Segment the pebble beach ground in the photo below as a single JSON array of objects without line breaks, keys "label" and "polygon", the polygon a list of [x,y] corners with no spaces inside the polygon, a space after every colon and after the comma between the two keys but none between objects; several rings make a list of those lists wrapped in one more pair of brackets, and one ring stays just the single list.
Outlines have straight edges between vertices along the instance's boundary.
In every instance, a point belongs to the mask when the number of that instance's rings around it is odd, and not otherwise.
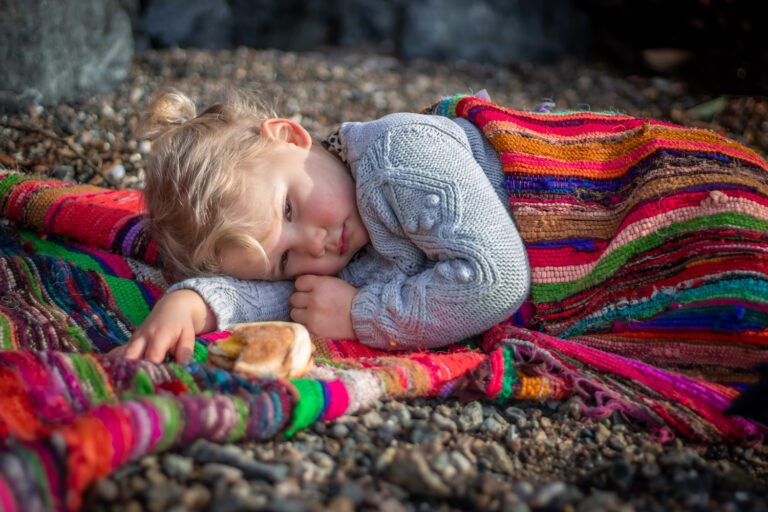
[{"label": "pebble beach ground", "polygon": [[[585,421],[575,403],[461,403],[456,400],[421,400],[381,403],[368,412],[312,427],[289,441],[221,445],[200,441],[165,454],[146,456],[93,485],[86,496],[85,509],[117,511],[353,511],[560,510],[571,511],[696,510],[751,511],[768,510],[768,450],[766,446],[698,445],[678,440],[662,445],[651,435],[614,416],[598,421]],[[154,90],[171,85],[189,94],[201,107],[222,99],[230,88],[254,89],[276,100],[277,112],[300,122],[316,137],[327,135],[339,122],[371,119],[395,111],[416,111],[444,95],[486,89],[495,101],[524,110],[548,101],[563,109],[611,110],[715,129],[744,142],[765,155],[768,151],[768,98],[723,96],[693,91],[687,83],[652,77],[624,76],[604,66],[568,60],[549,65],[520,64],[506,67],[467,64],[405,63],[377,51],[328,50],[304,54],[240,49],[212,52],[181,50],[152,51],[137,55],[128,80],[113,92],[51,107],[33,107],[17,114],[0,116],[0,165],[38,175],[122,188],[142,188],[144,158],[150,148],[134,136],[138,115]]]}]

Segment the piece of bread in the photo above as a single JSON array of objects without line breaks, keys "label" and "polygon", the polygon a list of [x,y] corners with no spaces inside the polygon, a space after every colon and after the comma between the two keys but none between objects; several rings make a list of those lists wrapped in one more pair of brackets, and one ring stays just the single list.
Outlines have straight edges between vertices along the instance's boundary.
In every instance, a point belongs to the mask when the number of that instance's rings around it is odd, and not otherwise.
[{"label": "piece of bread", "polygon": [[270,321],[264,322],[247,323],[232,325],[229,329],[231,336],[209,344],[208,348],[209,360],[212,364],[247,375],[255,377],[281,377],[296,378],[305,375],[312,366],[314,348],[309,333],[303,325],[290,322]]}]

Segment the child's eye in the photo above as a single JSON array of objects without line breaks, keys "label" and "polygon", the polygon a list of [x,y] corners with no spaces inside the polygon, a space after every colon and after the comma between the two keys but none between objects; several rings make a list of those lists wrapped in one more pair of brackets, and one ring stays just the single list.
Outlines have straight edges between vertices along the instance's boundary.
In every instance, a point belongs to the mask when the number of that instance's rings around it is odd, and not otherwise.
[{"label": "child's eye", "polygon": [[292,206],[290,201],[287,197],[286,199],[284,213],[286,220],[291,221],[292,217]]}]

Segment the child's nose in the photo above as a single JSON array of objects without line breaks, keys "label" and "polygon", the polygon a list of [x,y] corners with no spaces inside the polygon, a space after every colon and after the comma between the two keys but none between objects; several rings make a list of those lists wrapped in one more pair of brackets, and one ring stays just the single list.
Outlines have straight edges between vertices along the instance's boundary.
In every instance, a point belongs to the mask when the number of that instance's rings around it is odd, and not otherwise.
[{"label": "child's nose", "polygon": [[306,240],[306,245],[309,255],[318,258],[324,256],[327,231],[319,228],[310,228],[307,233]]}]

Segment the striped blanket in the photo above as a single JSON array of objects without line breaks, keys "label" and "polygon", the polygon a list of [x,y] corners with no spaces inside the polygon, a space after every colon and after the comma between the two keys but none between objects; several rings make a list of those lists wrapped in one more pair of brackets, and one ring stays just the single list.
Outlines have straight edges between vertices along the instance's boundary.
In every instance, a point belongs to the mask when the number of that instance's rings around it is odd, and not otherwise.
[{"label": "striped blanket", "polygon": [[518,315],[517,324],[594,348],[707,377],[716,382],[741,383],[754,379],[754,367],[768,359],[768,164],[753,151],[713,132],[623,115],[585,112],[521,112],[502,108],[481,97],[455,96],[432,106],[430,113],[466,118],[478,126],[500,154],[514,218],[526,246],[532,271],[531,301]]},{"label": "striped blanket", "polygon": [[[712,175],[730,185],[708,190],[703,182],[680,194],[694,208],[705,209],[720,225],[686,211],[685,202],[643,198],[624,192],[655,190],[654,166],[631,167],[627,174],[608,164],[613,180],[564,174],[551,153],[504,155],[516,216],[529,248],[534,272],[533,297],[515,318],[468,342],[433,352],[383,353],[349,340],[315,340],[317,364],[307,379],[252,380],[208,365],[206,347],[229,334],[215,332],[197,339],[193,365],[107,359],[102,354],[125,341],[169,283],[159,268],[156,246],[144,229],[141,193],[36,179],[0,170],[0,417],[0,510],[77,509],[88,485],[129,461],[202,438],[223,442],[288,437],[311,424],[364,410],[380,399],[440,396],[483,397],[500,402],[519,399],[558,400],[574,397],[591,418],[618,413],[668,440],[675,434],[702,441],[760,442],[766,429],[739,417],[727,417],[721,412],[750,378],[749,367],[766,359],[758,283],[765,282],[760,270],[762,219],[748,201],[761,202],[758,185],[738,185],[761,180],[764,163],[738,144],[716,152],[725,140],[709,135],[713,145],[689,157],[647,145],[633,153],[679,166],[683,176],[693,176],[711,160]],[[539,148],[548,141],[579,142],[579,128],[565,115],[511,113],[526,122],[523,130],[499,123],[496,132]],[[497,107],[469,99],[438,104],[448,114],[468,115],[482,127]],[[647,127],[630,118],[582,114],[587,126],[604,125]],[[670,214],[670,228],[643,222],[651,202]],[[605,230],[589,229],[575,236],[579,222],[546,224],[546,219],[597,221]],[[632,139],[632,131],[613,139]]]}]

